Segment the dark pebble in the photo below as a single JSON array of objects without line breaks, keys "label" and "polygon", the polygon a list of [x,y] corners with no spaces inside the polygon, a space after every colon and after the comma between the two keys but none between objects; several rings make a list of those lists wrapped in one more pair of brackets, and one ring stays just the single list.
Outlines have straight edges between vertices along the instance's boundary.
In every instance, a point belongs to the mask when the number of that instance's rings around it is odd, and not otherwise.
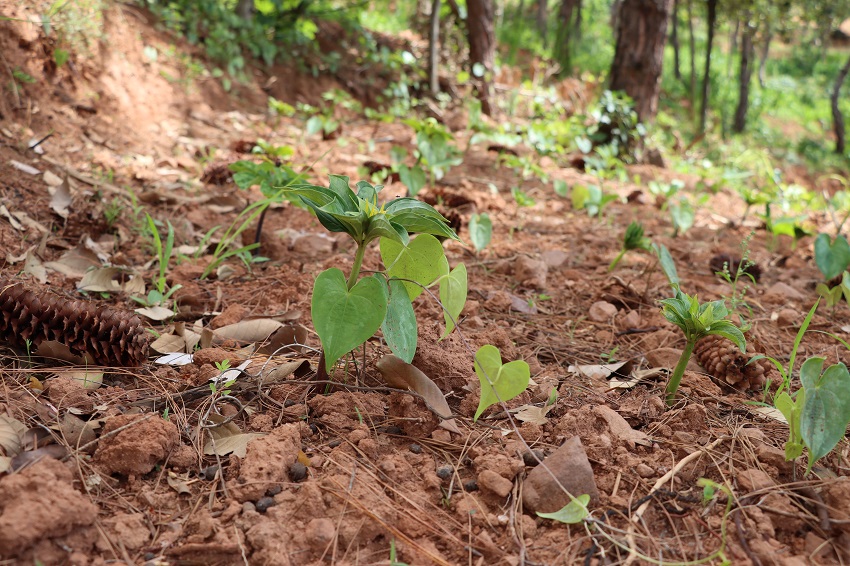
[{"label": "dark pebble", "polygon": [[283,404],[284,408],[287,408],[293,406],[297,404],[297,402],[291,399],[285,399]]},{"label": "dark pebble", "polygon": [[440,479],[445,480],[449,480],[453,474],[453,470],[452,466],[446,465],[442,466],[436,470],[436,474]]},{"label": "dark pebble", "polygon": [[307,467],[303,463],[299,462],[294,462],[291,466],[289,470],[289,475],[291,480],[295,482],[299,482],[304,480],[307,476]]},{"label": "dark pebble", "polygon": [[261,497],[255,504],[256,510],[261,513],[265,513],[267,509],[275,505],[275,500],[271,497]]},{"label": "dark pebble", "polygon": [[403,436],[404,432],[400,427],[396,426],[387,426],[385,430],[386,433],[389,434]]},{"label": "dark pebble", "polygon": [[329,447],[332,448],[338,447],[342,442],[342,440],[340,439],[332,439],[328,444]]},{"label": "dark pebble", "polygon": [[530,467],[534,467],[538,465],[539,461],[543,460],[545,456],[542,450],[534,450],[530,451],[525,451],[522,455],[523,460],[525,465]]},{"label": "dark pebble", "polygon": [[471,492],[478,491],[479,487],[476,480],[472,479],[474,480],[469,480],[464,483],[463,486],[464,491]]},{"label": "dark pebble", "polygon": [[144,554],[143,559],[147,561],[153,560],[156,558],[156,554],[149,552]]},{"label": "dark pebble", "polygon": [[420,454],[422,452],[422,448],[419,444],[414,443],[410,444],[409,449],[410,451],[416,454]]},{"label": "dark pebble", "polygon": [[310,423],[309,426],[312,434],[315,435],[319,433],[319,429],[317,425],[313,423]]},{"label": "dark pebble", "polygon": [[275,485],[273,486],[267,490],[266,494],[268,497],[272,497],[282,492],[282,486],[280,485]]},{"label": "dark pebble", "polygon": [[209,481],[214,480],[219,469],[219,465],[211,465],[201,470],[200,475],[205,479]]}]

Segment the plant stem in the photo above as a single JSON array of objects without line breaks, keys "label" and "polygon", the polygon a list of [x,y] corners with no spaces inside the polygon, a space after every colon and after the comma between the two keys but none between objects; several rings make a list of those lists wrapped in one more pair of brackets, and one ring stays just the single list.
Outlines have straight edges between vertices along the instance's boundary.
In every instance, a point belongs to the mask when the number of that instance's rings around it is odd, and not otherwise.
[{"label": "plant stem", "polygon": [[669,380],[666,389],[666,402],[669,407],[675,403],[675,397],[686,367],[695,347],[696,343],[696,339],[689,339]]},{"label": "plant stem", "polygon": [[608,268],[608,272],[609,272],[613,271],[627,251],[624,247],[610,264]]},{"label": "plant stem", "polygon": [[347,282],[347,287],[349,291],[356,283],[361,269],[362,263],[365,253],[366,247],[365,243],[360,243],[355,253],[354,261],[350,275]]}]

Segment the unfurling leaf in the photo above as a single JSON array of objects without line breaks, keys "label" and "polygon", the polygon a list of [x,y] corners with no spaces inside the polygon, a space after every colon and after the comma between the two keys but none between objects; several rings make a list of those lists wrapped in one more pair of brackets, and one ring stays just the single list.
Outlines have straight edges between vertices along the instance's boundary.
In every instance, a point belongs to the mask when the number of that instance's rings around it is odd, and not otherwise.
[{"label": "unfurling leaf", "polygon": [[481,385],[481,392],[479,404],[473,419],[477,420],[486,409],[494,404],[507,401],[522,393],[528,386],[530,379],[530,369],[527,363],[521,360],[516,360],[502,365],[501,355],[497,347],[490,345],[483,345],[476,354],[474,367]]}]

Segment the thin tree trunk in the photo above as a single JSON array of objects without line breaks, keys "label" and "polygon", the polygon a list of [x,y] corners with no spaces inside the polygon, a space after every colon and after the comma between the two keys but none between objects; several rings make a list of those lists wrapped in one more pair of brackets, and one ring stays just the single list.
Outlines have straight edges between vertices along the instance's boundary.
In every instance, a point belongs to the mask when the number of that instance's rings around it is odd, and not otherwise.
[{"label": "thin tree trunk", "polygon": [[772,39],[773,33],[768,21],[761,52],[758,73],[758,78],[760,86],[763,88],[765,87],[765,80],[766,64],[768,59],[770,44]]},{"label": "thin tree trunk", "polygon": [[536,19],[537,28],[542,40],[543,46],[545,49],[548,44],[548,23],[547,12],[548,4],[547,0],[538,0]]},{"label": "thin tree trunk", "polygon": [[559,6],[557,31],[553,51],[554,58],[560,66],[559,76],[569,76],[572,71],[572,46],[575,40],[575,30],[573,24],[573,17],[580,5],[576,0],[563,0]]},{"label": "thin tree trunk", "polygon": [[432,0],[431,8],[430,23],[429,58],[429,69],[430,89],[432,94],[436,94],[440,92],[439,81],[439,48],[440,42],[439,33],[441,0]]},{"label": "thin tree trunk", "polygon": [[667,38],[667,28],[672,0],[623,0],[619,10],[615,55],[610,74],[610,90],[622,90],[634,100],[635,110],[642,121],[647,122],[652,121],[657,111],[657,107],[663,61],[664,46]]},{"label": "thin tree trunk", "polygon": [[734,117],[733,132],[740,133],[744,131],[746,124],[746,115],[748,110],[749,90],[753,68],[754,50],[753,37],[756,28],[747,22],[744,28],[741,39],[741,50],[739,80],[739,98]]},{"label": "thin tree trunk", "polygon": [[574,27],[573,32],[575,36],[576,41],[580,41],[582,36],[582,0],[576,0],[576,17],[574,23]]},{"label": "thin tree trunk", "polygon": [[692,120],[695,115],[697,88],[696,57],[695,38],[693,22],[692,4],[692,0],[687,0],[687,10],[689,37],[690,65],[690,112]]},{"label": "thin tree trunk", "polygon": [[678,28],[678,14],[679,0],[674,0],[672,11],[672,25],[671,36],[670,38],[674,53],[674,75],[677,80],[681,80],[680,59],[680,48]]},{"label": "thin tree trunk", "polygon": [[482,111],[485,115],[492,115],[493,109],[491,101],[491,76],[493,72],[495,57],[494,0],[467,0],[467,24],[468,40],[470,48],[470,63],[474,68],[477,63],[485,69],[483,76],[475,77],[476,88]]},{"label": "thin tree trunk", "polygon": [[847,61],[840,71],[836,79],[831,97],[831,103],[834,131],[836,138],[836,153],[843,155],[846,149],[845,128],[843,116],[839,106],[839,99],[842,86],[850,70],[850,56]]},{"label": "thin tree trunk", "polygon": [[733,62],[738,48],[738,41],[740,26],[740,19],[736,18],[734,25],[731,29],[730,34],[729,43],[730,47],[727,59],[727,68],[726,73],[727,79],[732,77]]},{"label": "thin tree trunk", "polygon": [[717,8],[718,0],[708,0],[707,5],[708,10],[707,19],[707,43],[704,68],[704,72],[700,116],[699,133],[704,134],[706,130],[707,117],[709,100],[710,86],[711,56],[716,26]]},{"label": "thin tree trunk", "polygon": [[239,16],[247,21],[251,21],[253,19],[254,11],[254,0],[240,0],[239,1],[236,7],[236,12]]}]

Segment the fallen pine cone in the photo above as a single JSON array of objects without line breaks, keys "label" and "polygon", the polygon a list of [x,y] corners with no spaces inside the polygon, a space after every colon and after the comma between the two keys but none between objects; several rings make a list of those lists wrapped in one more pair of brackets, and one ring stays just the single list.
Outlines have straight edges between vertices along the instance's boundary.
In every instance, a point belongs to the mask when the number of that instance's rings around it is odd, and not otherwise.
[{"label": "fallen pine cone", "polygon": [[77,356],[88,355],[95,364],[107,366],[138,366],[147,359],[148,337],[139,318],[131,312],[118,310],[85,301],[68,299],[44,290],[33,290],[34,284],[17,281],[1,280],[0,285],[0,341],[22,348],[28,347],[34,350],[45,341],[55,341],[64,344]]},{"label": "fallen pine cone", "polygon": [[709,335],[698,342],[694,350],[694,354],[700,364],[712,377],[721,382],[743,390],[757,390],[763,388],[770,374],[774,369],[771,363],[766,359],[762,358],[751,363],[747,363],[755,356],[762,354],[760,345],[748,338],[745,355],[732,341],[717,335]]}]

